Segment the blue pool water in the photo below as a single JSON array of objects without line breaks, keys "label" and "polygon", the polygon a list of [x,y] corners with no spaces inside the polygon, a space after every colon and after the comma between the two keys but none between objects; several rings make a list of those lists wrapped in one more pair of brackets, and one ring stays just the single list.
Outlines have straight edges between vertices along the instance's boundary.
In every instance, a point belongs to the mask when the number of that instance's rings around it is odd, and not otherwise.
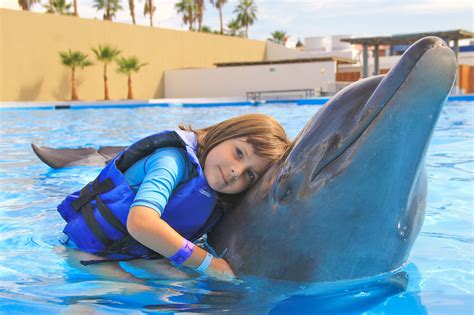
[{"label": "blue pool water", "polygon": [[[474,269],[473,237],[474,171],[474,102],[448,102],[444,109],[432,140],[427,159],[429,189],[427,213],[423,228],[413,248],[410,261],[401,273],[390,279],[371,279],[362,283],[328,284],[277,281],[255,277],[246,277],[235,283],[224,283],[197,276],[191,272],[176,271],[165,263],[123,262],[118,265],[79,267],[75,251],[62,247],[58,241],[64,223],[56,212],[56,206],[66,194],[81,187],[96,176],[99,167],[75,167],[58,170],[50,169],[32,155],[30,143],[56,147],[66,147],[100,145],[124,145],[162,129],[174,128],[180,123],[201,127],[238,114],[253,112],[267,113],[279,119],[293,138],[319,106],[269,105],[254,107],[170,108],[152,107],[117,109],[46,110],[1,111],[0,142],[0,313],[69,313],[132,314],[159,312],[164,313],[297,314],[344,313],[387,314],[469,314],[473,313]],[[406,291],[401,288],[408,279]]]}]

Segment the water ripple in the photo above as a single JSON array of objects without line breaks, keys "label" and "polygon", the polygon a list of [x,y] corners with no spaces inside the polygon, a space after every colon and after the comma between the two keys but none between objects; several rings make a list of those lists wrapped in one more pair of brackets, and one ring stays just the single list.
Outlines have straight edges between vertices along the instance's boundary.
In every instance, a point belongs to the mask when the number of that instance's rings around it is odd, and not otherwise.
[{"label": "water ripple", "polygon": [[462,236],[458,235],[446,234],[442,233],[426,232],[421,232],[420,235],[423,236],[435,238],[444,239],[449,239],[458,241],[470,244],[474,243],[474,238],[472,237]]}]

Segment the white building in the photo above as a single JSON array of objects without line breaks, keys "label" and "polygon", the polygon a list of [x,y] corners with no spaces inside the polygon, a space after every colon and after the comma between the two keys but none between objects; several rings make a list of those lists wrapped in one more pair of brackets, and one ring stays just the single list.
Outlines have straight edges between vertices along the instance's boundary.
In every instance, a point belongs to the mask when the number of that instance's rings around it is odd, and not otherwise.
[{"label": "white building", "polygon": [[265,61],[216,64],[216,68],[194,69],[178,69],[165,71],[165,98],[190,98],[223,97],[244,98],[257,92],[259,96],[276,99],[287,98],[300,98],[315,95],[332,95],[346,85],[363,77],[387,72],[398,62],[402,51],[395,51],[396,55],[390,55],[396,44],[409,44],[424,36],[435,35],[446,39],[457,53],[460,70],[458,77],[459,92],[474,93],[474,42],[468,42],[465,46],[473,49],[459,49],[458,40],[474,37],[472,32],[460,30],[444,32],[412,34],[378,37],[352,38],[348,35],[337,35],[329,37],[310,37],[304,39],[304,49],[293,49],[267,41]]}]

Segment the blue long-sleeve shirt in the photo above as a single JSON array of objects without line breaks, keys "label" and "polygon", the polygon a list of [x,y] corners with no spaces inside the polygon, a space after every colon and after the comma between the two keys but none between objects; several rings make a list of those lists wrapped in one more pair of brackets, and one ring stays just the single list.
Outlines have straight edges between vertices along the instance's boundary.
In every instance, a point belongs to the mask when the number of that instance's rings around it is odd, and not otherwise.
[{"label": "blue long-sleeve shirt", "polygon": [[138,206],[145,206],[153,209],[162,215],[169,198],[176,187],[181,183],[188,180],[190,166],[184,149],[172,147],[166,147],[155,150],[157,151],[133,164],[125,173],[125,177],[131,187],[136,193],[136,195],[131,207]]}]

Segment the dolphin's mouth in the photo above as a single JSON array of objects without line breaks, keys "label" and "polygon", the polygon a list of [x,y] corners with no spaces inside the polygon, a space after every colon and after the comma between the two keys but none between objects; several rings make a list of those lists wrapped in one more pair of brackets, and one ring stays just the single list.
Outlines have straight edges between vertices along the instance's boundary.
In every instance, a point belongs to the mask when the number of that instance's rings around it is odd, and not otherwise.
[{"label": "dolphin's mouth", "polygon": [[[353,135],[349,139],[343,143],[339,149],[332,155],[330,159],[328,159],[317,165],[311,174],[310,182],[314,182],[319,175],[329,166],[341,156],[345,154],[360,138],[365,131],[371,126],[372,122],[376,120],[380,113],[385,109],[387,104],[393,96],[393,94],[388,101],[379,108],[377,112],[375,112],[365,126],[362,127],[355,131]],[[371,98],[369,96],[368,100]],[[379,85],[383,83],[381,82]],[[366,106],[364,105],[362,108]]]}]

